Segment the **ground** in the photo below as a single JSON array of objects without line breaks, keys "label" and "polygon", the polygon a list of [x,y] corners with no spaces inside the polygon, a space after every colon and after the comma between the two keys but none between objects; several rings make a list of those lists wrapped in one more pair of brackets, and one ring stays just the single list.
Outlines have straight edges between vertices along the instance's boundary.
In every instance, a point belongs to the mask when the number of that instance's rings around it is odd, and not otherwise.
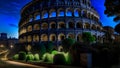
[{"label": "ground", "polygon": [[45,68],[47,67],[33,65],[29,64],[19,63],[21,62],[8,61],[0,61],[0,68]]}]

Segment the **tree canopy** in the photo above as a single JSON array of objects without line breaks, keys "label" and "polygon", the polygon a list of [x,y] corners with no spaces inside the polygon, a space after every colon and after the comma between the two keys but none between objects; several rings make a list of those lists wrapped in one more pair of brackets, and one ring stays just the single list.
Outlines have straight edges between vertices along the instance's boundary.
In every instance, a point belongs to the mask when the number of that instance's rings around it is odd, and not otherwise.
[{"label": "tree canopy", "polygon": [[117,24],[115,27],[115,31],[120,34],[120,24]]},{"label": "tree canopy", "polygon": [[107,9],[103,12],[108,16],[114,16],[114,21],[116,22],[120,22],[120,0],[105,0],[105,4],[104,5],[106,8]]}]

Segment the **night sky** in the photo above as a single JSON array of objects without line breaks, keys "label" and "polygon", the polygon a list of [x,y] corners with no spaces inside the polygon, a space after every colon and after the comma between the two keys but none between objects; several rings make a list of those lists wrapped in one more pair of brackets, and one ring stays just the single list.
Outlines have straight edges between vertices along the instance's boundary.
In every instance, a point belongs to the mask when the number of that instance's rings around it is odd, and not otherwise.
[{"label": "night sky", "polygon": [[[8,33],[8,37],[14,37],[18,38],[18,25],[20,18],[20,11],[23,6],[30,1],[32,0],[0,0],[0,34],[1,32]],[[105,26],[110,26],[114,27],[116,24],[117,23],[113,22],[113,17],[109,17],[109,19],[104,13],[105,8],[104,5],[104,1],[106,0],[91,0],[92,2],[92,4],[94,7],[98,12],[100,16],[100,19],[104,27]]]}]

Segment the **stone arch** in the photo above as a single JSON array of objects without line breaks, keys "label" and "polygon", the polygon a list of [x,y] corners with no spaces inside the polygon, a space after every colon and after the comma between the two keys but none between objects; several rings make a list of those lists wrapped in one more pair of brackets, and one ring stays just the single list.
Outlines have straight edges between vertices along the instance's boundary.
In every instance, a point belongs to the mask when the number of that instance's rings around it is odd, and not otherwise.
[{"label": "stone arch", "polygon": [[55,29],[56,27],[56,23],[54,22],[50,22],[50,27],[51,29]]},{"label": "stone arch", "polygon": [[68,38],[70,38],[75,39],[75,35],[73,34],[68,34]]},{"label": "stone arch", "polygon": [[32,41],[32,38],[30,34],[27,38],[27,41],[30,42]]},{"label": "stone arch", "polygon": [[49,13],[50,13],[49,16],[52,17],[56,17],[57,16],[56,11],[55,9],[51,9]]},{"label": "stone arch", "polygon": [[28,32],[32,31],[32,26],[30,24],[27,29]]},{"label": "stone arch", "polygon": [[87,10],[83,10],[82,13],[82,15],[83,17],[87,17]]},{"label": "stone arch", "polygon": [[23,37],[25,43],[27,40],[26,36]]},{"label": "stone arch", "polygon": [[89,13],[87,13],[87,18],[91,19],[91,14]]},{"label": "stone arch", "polygon": [[58,41],[61,41],[65,39],[65,34],[62,33],[58,35]]},{"label": "stone arch", "polygon": [[48,35],[46,34],[42,34],[41,37],[41,41],[48,41]]},{"label": "stone arch", "polygon": [[34,30],[40,30],[40,28],[39,24],[35,24],[34,26]]},{"label": "stone arch", "polygon": [[71,21],[69,22],[68,23],[68,27],[72,29],[76,28],[75,27],[75,23]]},{"label": "stone arch", "polygon": [[101,31],[99,30],[101,30],[100,26],[97,26],[97,30]]},{"label": "stone arch", "polygon": [[83,24],[80,22],[79,21],[76,25],[76,28],[83,28]]},{"label": "stone arch", "polygon": [[63,48],[61,44],[58,48],[58,51],[61,52],[63,51]]},{"label": "stone arch", "polygon": [[81,15],[81,10],[78,8],[77,7],[74,11],[74,16],[76,17],[80,17]]},{"label": "stone arch", "polygon": [[96,27],[93,23],[92,28],[94,30],[96,30]]},{"label": "stone arch", "polygon": [[34,43],[35,42],[39,42],[39,35],[34,35],[33,38]]},{"label": "stone arch", "polygon": [[40,13],[36,12],[34,15],[34,20],[39,20],[40,18]]},{"label": "stone arch", "polygon": [[66,27],[66,26],[65,22],[58,22],[58,28],[61,29],[59,28],[65,29]]},{"label": "stone arch", "polygon": [[90,24],[89,23],[85,23],[84,28],[89,29],[90,29]]},{"label": "stone arch", "polygon": [[73,12],[71,8],[67,8],[66,11],[66,16],[72,16]]},{"label": "stone arch", "polygon": [[82,34],[78,34],[77,37],[77,41],[80,41],[78,42],[82,41]]},{"label": "stone arch", "polygon": [[58,16],[62,17],[65,16],[65,12],[63,8],[59,8],[58,11]]},{"label": "stone arch", "polygon": [[32,22],[33,20],[33,18],[31,14],[29,17],[29,22]]},{"label": "stone arch", "polygon": [[94,16],[95,15],[91,14],[91,19],[94,20]]},{"label": "stone arch", "polygon": [[50,34],[50,41],[56,41],[56,34]]},{"label": "stone arch", "polygon": [[45,19],[43,18],[48,18],[48,12],[44,10],[42,13],[42,18]]},{"label": "stone arch", "polygon": [[45,30],[48,29],[48,24],[45,22],[41,24],[41,29]]}]

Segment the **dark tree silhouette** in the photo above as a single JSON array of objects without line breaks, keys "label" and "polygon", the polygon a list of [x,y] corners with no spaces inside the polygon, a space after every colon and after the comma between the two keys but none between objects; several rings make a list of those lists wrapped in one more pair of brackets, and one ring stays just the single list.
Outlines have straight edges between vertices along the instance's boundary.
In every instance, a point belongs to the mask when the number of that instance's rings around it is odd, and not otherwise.
[{"label": "dark tree silhouette", "polygon": [[120,34],[120,24],[117,24],[115,27],[115,31]]},{"label": "dark tree silhouette", "polygon": [[105,4],[104,4],[106,8],[105,12],[104,13],[109,17],[110,16],[114,16],[114,21],[116,22],[120,22],[120,0],[105,0]]}]

